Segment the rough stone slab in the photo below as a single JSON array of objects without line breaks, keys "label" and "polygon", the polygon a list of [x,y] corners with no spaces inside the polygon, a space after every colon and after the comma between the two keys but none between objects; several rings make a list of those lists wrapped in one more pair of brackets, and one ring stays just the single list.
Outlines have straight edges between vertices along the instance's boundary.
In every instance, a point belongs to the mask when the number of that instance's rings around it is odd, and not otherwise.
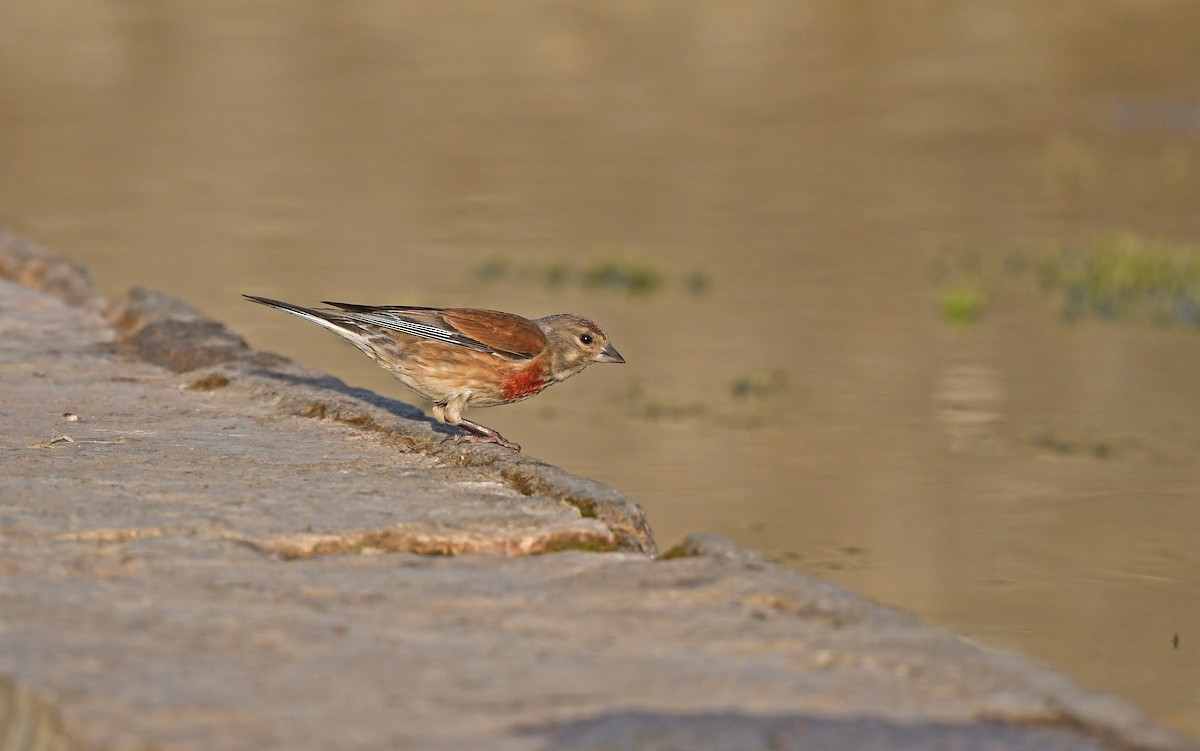
[{"label": "rough stone slab", "polygon": [[[1013,656],[989,652],[836,588],[779,569],[720,554],[652,561],[640,555],[571,552],[537,557],[375,555],[279,560],[227,542],[196,537],[156,537],[102,544],[45,539],[5,540],[0,669],[57,700],[66,728],[95,747],[120,749],[619,748],[729,748],[724,738],[747,740],[740,748],[895,748],[902,739],[910,748],[1065,749],[1181,749],[1189,747],[1115,700],[1081,692],[1065,678]],[[839,745],[809,745],[823,738],[839,739]]]},{"label": "rough stone slab", "polygon": [[[53,304],[55,298],[15,287],[2,301],[0,352],[14,377],[20,369],[44,374],[38,379],[13,377],[9,386],[10,421],[49,414],[35,407],[56,400],[80,422],[43,425],[55,435],[29,436],[31,445],[52,439],[60,432],[73,438],[46,449],[79,457],[60,484],[95,476],[112,478],[91,509],[94,518],[123,518],[136,527],[154,527],[182,507],[175,488],[192,486],[197,475],[216,477],[206,492],[184,500],[192,514],[219,498],[225,510],[213,516],[222,525],[237,519],[229,534],[246,534],[277,551],[291,556],[373,547],[432,553],[479,552],[536,553],[569,547],[657,552],[641,508],[610,488],[497,446],[453,443],[454,430],[435,424],[414,407],[358,389],[272,354],[254,351],[236,334],[183,303],[150,290],[136,289],[112,305],[103,304],[85,271],[0,231],[0,270],[85,309]],[[275,524],[265,541],[273,513],[258,502],[250,514],[229,509],[237,487],[257,500],[270,487],[272,504],[302,504],[319,524]],[[373,451],[342,441],[341,451],[313,463],[311,453],[328,445],[327,433],[338,430],[371,444]],[[361,477],[354,505],[340,502],[338,482],[318,488],[310,482]],[[122,477],[152,489],[133,513],[126,510]],[[161,456],[184,449],[195,452],[195,464],[181,471]],[[52,471],[53,459],[21,456],[31,472]],[[213,471],[229,461],[239,464],[241,475]],[[496,504],[497,495],[523,497],[522,503]],[[288,418],[293,414],[319,419],[310,426]],[[307,504],[312,495],[324,496],[318,504]],[[398,496],[408,499],[402,507],[392,502]],[[104,320],[90,312],[103,308]],[[61,400],[71,394],[74,408]]]},{"label": "rough stone slab", "polygon": [[180,302],[143,290],[108,306],[77,267],[28,249],[0,231],[0,272],[51,294],[0,281],[0,547],[0,748],[193,749],[563,748],[1098,749],[1196,749],[1114,698],[1082,691],[1065,677],[1018,656],[986,650],[833,586],[781,569],[717,538],[694,537],[658,561],[641,510],[614,490],[494,446],[457,446],[420,412],[247,347],[236,335]]},{"label": "rough stone slab", "polygon": [[[214,376],[177,375],[154,365],[113,355],[124,348],[101,318],[67,307],[53,298],[9,285],[0,299],[1,420],[6,424],[8,470],[0,526],[26,533],[90,539],[184,535],[236,540],[290,557],[373,548],[434,553],[490,552],[524,554],[574,547],[605,550],[618,548],[618,536],[601,522],[550,496],[520,493],[495,469],[446,461],[445,456],[422,453],[335,420],[300,419],[279,410],[280,399],[264,397],[261,383],[235,388],[234,383],[269,380],[267,375],[247,376],[234,367]],[[309,405],[347,398],[341,394],[312,396],[327,384],[297,389]]]}]

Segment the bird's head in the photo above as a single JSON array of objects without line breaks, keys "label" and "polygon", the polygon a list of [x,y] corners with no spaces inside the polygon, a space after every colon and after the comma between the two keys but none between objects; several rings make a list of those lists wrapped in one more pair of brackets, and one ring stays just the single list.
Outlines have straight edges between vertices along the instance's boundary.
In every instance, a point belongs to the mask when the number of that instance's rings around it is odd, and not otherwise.
[{"label": "bird's head", "polygon": [[591,320],[572,314],[559,314],[537,319],[535,322],[547,338],[551,378],[555,380],[562,380],[579,372],[594,362],[625,363],[624,359],[612,345],[604,331]]}]

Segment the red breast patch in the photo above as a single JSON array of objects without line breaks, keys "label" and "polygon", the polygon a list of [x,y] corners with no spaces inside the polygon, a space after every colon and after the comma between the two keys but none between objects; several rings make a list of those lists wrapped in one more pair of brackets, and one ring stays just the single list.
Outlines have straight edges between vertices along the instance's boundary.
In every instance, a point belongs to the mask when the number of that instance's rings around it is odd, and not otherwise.
[{"label": "red breast patch", "polygon": [[506,381],[503,394],[505,399],[516,401],[529,397],[538,393],[545,387],[546,383],[544,379],[535,369],[520,370]]}]

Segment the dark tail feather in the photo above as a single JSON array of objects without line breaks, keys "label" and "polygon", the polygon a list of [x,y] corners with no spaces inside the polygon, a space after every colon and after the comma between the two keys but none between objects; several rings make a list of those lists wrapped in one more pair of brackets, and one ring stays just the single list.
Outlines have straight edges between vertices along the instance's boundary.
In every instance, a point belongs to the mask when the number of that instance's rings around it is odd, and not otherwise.
[{"label": "dark tail feather", "polygon": [[301,315],[312,315],[313,311],[294,305],[280,301],[268,298],[243,294],[245,299],[270,307]]},{"label": "dark tail feather", "polygon": [[363,313],[371,313],[387,311],[390,312],[395,311],[399,312],[406,311],[436,311],[436,309],[420,306],[412,306],[390,305],[379,306],[355,304],[331,301],[322,301],[322,302],[348,312]]},{"label": "dark tail feather", "polygon": [[363,330],[353,317],[340,314],[336,311],[324,309],[312,309],[294,305],[273,299],[249,295],[242,295],[248,300],[295,315],[310,321],[330,330],[347,339],[361,350],[374,357],[373,351],[363,338]]}]

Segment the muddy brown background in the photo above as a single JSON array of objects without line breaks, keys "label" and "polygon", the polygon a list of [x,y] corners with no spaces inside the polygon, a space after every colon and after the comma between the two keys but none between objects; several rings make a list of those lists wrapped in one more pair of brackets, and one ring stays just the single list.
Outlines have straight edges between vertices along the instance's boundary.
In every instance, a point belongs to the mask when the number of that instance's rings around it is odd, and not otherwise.
[{"label": "muddy brown background", "polygon": [[[242,291],[291,300],[486,306],[535,315],[572,310],[600,320],[630,364],[597,367],[527,403],[473,414],[545,460],[613,484],[643,503],[664,548],[689,531],[713,531],[989,644],[1025,651],[1142,706],[1162,721],[1200,736],[1200,469],[1200,338],[1194,328],[1061,316],[1061,305],[1024,271],[1046,250],[1129,232],[1194,248],[1200,237],[1200,5],[1189,2],[752,2],[280,3],[51,2],[0,5],[0,222],[86,264],[112,294],[138,283],[184,298],[269,348],[373,389],[408,398],[401,387],[328,333],[240,301]],[[955,326],[938,307],[946,289],[965,278],[987,293],[983,318]],[[618,284],[631,269],[651,288],[639,294]]]}]

